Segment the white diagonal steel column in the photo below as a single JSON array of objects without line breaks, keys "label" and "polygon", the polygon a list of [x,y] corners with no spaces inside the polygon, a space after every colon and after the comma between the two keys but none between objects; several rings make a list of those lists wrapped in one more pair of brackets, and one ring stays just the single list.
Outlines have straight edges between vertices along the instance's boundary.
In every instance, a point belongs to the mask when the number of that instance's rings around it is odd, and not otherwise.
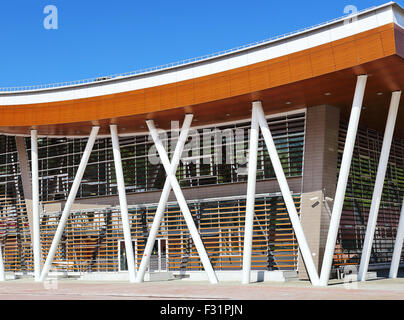
[{"label": "white diagonal steel column", "polygon": [[[168,200],[171,189],[170,179],[167,177],[164,185],[158,206],[156,210],[155,216],[151,227],[139,269],[137,275],[135,282],[139,283],[143,282],[145,273],[150,261],[150,256],[152,252],[157,235],[164,213],[165,208]],[[179,163],[192,121],[193,115],[188,113],[185,117],[181,132],[177,142],[171,163],[171,172],[175,174]]]},{"label": "white diagonal steel column", "polygon": [[113,149],[114,160],[117,183],[121,215],[122,225],[124,236],[125,247],[127,263],[128,267],[129,279],[130,282],[135,282],[136,274],[136,269],[135,262],[134,253],[131,236],[126,195],[122,165],[121,155],[118,135],[117,130],[117,125],[112,124],[114,125],[110,125],[111,138]]},{"label": "white diagonal steel column", "polygon": [[5,273],[3,259],[1,245],[0,243],[0,281],[5,281]]},{"label": "white diagonal steel column", "polygon": [[181,188],[177,180],[175,174],[171,170],[170,163],[167,154],[155,128],[153,120],[149,120],[145,122],[147,123],[148,127],[165,170],[180,207],[194,243],[199,255],[204,268],[208,276],[209,280],[212,284],[217,284],[217,278],[212,266],[197,229],[195,225],[187,204],[182,192]]},{"label": "white diagonal steel column", "polygon": [[32,231],[33,237],[32,241],[33,245],[34,271],[34,275],[35,281],[39,281],[41,273],[41,258],[40,235],[40,224],[39,201],[39,184],[38,161],[38,143],[37,130],[31,130],[31,159],[32,175],[31,173],[32,181],[32,214],[33,212],[32,221]]},{"label": "white diagonal steel column", "polygon": [[392,93],[390,105],[385,129],[382,147],[380,155],[376,178],[373,193],[371,205],[368,218],[366,232],[361,258],[358,275],[358,281],[365,281],[369,263],[375,230],[376,228],[378,213],[381,200],[384,183],[388,162],[397,114],[401,95],[401,91],[397,91]]},{"label": "white diagonal steel column", "polygon": [[275,174],[280,187],[281,191],[296,237],[310,280],[313,285],[318,285],[319,277],[313,260],[312,255],[303,231],[293,198],[290,191],[282,165],[279,158],[278,153],[265,117],[260,101],[256,106],[257,117],[260,128],[264,138]]},{"label": "white diagonal steel column", "polygon": [[79,166],[71,188],[63,211],[61,217],[46,260],[41,274],[40,281],[44,281],[47,276],[55,255],[58,246],[64,230],[67,220],[69,216],[71,207],[74,201],[79,187],[92,150],[94,144],[99,130],[99,126],[93,126],[90,135]]},{"label": "white diagonal steel column", "polygon": [[338,232],[342,210],[351,163],[356,137],[365,89],[367,79],[367,75],[359,75],[357,79],[355,91],[346,138],[341,164],[334,201],[333,209],[330,222],[325,251],[324,254],[319,284],[322,286],[327,286],[331,270],[333,258]]},{"label": "white diagonal steel column", "polygon": [[394,248],[391,265],[389,273],[389,278],[396,278],[398,272],[400,260],[402,252],[403,243],[404,239],[404,197],[403,199],[399,222],[396,237]]},{"label": "white diagonal steel column", "polygon": [[250,283],[251,264],[253,233],[253,224],[255,204],[256,177],[257,171],[257,153],[259,129],[257,119],[256,105],[258,102],[254,100],[252,109],[251,128],[250,134],[248,162],[248,174],[247,189],[246,210],[245,217],[244,240],[243,255],[242,278],[242,283],[246,284]]}]

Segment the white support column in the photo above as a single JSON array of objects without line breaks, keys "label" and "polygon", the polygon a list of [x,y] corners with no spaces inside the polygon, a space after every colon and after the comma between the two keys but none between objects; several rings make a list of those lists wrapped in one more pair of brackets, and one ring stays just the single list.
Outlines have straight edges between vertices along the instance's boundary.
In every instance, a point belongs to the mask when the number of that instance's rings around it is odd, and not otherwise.
[{"label": "white support column", "polygon": [[319,277],[313,260],[312,255],[303,231],[293,198],[290,191],[278,154],[278,153],[269,128],[260,102],[256,106],[257,117],[268,151],[281,191],[296,237],[310,280],[313,285],[318,285]]},{"label": "white support column", "polygon": [[246,210],[245,222],[244,239],[243,256],[242,279],[242,283],[246,284],[250,283],[251,264],[253,233],[253,224],[255,204],[256,177],[257,171],[257,153],[259,129],[257,119],[256,106],[258,102],[254,100],[252,110],[251,126],[249,146],[248,173],[247,189]]},{"label": "white support column", "polygon": [[160,140],[156,129],[153,120],[147,120],[147,124],[161,160],[172,188],[174,192],[183,215],[189,230],[195,246],[197,250],[204,268],[208,276],[209,280],[212,284],[217,284],[217,278],[198,232],[187,204],[182,192],[181,188],[177,180],[175,174],[171,170],[171,166],[166,152],[163,145]]},{"label": "white support column", "polygon": [[41,274],[40,281],[44,281],[47,276],[55,255],[58,246],[64,230],[67,220],[69,216],[71,207],[74,201],[79,187],[92,150],[94,144],[99,130],[99,126],[93,126],[90,135],[79,166],[68,197],[62,214],[54,237],[46,260]]},{"label": "white support column", "polygon": [[389,275],[389,278],[396,278],[398,272],[400,260],[402,252],[403,243],[404,239],[404,199],[403,199],[400,216],[399,223],[397,231],[395,244],[392,259]]},{"label": "white support column", "polygon": [[126,195],[122,165],[121,155],[118,135],[117,130],[117,125],[110,125],[111,138],[113,149],[115,169],[116,174],[121,216],[123,230],[127,263],[128,267],[129,279],[130,282],[135,282],[136,274],[136,270],[134,254],[131,236]]},{"label": "white support column", "polygon": [[0,282],[5,281],[5,273],[3,259],[1,245],[0,243]]},{"label": "white support column", "polygon": [[369,215],[367,223],[366,233],[362,252],[358,276],[358,281],[365,281],[369,263],[375,230],[376,228],[378,213],[381,200],[384,183],[393,136],[396,119],[401,95],[401,91],[397,91],[392,93],[388,116],[385,129],[382,147],[380,155],[376,178]]},{"label": "white support column", "polygon": [[333,258],[338,232],[342,210],[351,163],[356,136],[363,100],[367,79],[367,75],[359,75],[357,79],[351,113],[346,138],[344,149],[337,185],[333,208],[329,228],[320,277],[320,286],[327,286],[331,270]]},{"label": "white support column", "polygon": [[[144,281],[144,276],[150,260],[150,256],[152,252],[157,235],[164,213],[165,208],[168,200],[171,189],[170,179],[167,177],[164,185],[158,206],[156,210],[155,216],[150,230],[146,245],[144,250],[142,259],[137,275],[135,282],[139,283]],[[183,125],[172,159],[170,167],[171,167],[170,172],[175,174],[179,163],[188,134],[193,118],[193,114],[186,114]]]},{"label": "white support column", "polygon": [[31,173],[32,181],[32,211],[33,215],[32,222],[32,231],[33,237],[32,241],[33,245],[34,269],[34,275],[35,281],[40,281],[41,269],[41,257],[40,234],[40,224],[39,201],[39,184],[38,161],[38,143],[37,130],[31,130],[31,159],[32,175]]}]

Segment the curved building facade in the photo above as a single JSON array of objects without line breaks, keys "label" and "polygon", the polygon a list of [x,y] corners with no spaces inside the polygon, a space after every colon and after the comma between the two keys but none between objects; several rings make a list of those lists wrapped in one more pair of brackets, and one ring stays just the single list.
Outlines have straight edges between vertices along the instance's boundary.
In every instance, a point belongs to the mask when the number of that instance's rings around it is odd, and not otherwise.
[{"label": "curved building facade", "polygon": [[348,268],[355,268],[363,281],[369,270],[402,263],[399,223],[404,191],[404,114],[400,99],[404,81],[404,10],[394,2],[297,32],[221,53],[137,72],[74,82],[30,87],[0,88],[0,244],[4,273],[33,276],[42,282],[51,272],[85,277],[122,276],[133,282],[143,281],[144,277],[176,277],[204,278],[213,283],[227,279],[238,279],[244,283],[257,279],[283,279],[291,274],[321,286]]}]

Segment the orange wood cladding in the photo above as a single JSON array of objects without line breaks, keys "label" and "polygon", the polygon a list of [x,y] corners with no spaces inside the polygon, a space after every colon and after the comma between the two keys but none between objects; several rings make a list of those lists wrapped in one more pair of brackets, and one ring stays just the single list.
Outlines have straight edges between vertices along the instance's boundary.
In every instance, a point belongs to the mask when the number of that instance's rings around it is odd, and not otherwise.
[{"label": "orange wood cladding", "polygon": [[397,54],[395,33],[399,33],[395,24],[391,23],[359,34],[295,53],[251,65],[190,80],[133,91],[95,97],[57,102],[10,106],[1,106],[0,127],[25,127],[64,124],[111,119],[136,115],[144,115],[143,119],[165,110],[182,108],[184,111],[189,106],[203,109],[203,104],[247,94],[251,97],[263,90],[277,87],[307,79],[314,78],[348,68],[353,68],[372,61]]}]

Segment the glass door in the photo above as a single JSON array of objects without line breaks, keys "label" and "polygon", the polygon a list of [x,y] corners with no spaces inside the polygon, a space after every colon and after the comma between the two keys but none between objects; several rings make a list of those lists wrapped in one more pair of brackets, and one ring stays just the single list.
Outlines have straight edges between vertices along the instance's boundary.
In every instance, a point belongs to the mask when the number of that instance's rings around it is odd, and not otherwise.
[{"label": "glass door", "polygon": [[159,238],[155,241],[154,245],[150,258],[149,270],[150,272],[154,272],[167,271],[167,239],[163,238]]},{"label": "glass door", "polygon": [[[119,266],[119,271],[128,271],[128,266],[126,256],[126,252],[125,241],[123,240],[119,240],[118,245]],[[137,265],[137,252],[136,241],[132,241],[132,245],[134,254],[135,261],[135,265]]]}]

